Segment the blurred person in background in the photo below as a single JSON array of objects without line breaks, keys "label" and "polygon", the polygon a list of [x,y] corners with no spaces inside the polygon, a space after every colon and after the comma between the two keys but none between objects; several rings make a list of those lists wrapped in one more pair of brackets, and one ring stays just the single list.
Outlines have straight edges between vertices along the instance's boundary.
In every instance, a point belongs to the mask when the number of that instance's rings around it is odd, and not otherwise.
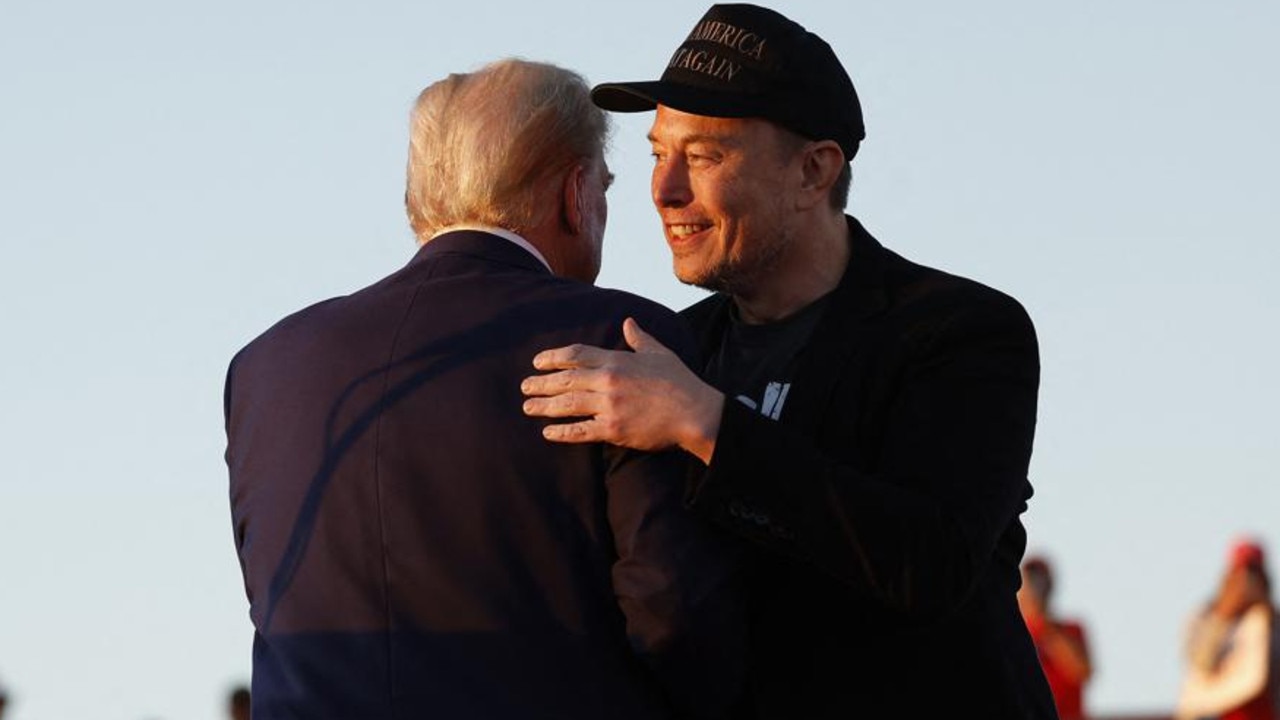
[{"label": "blurred person in background", "polygon": [[227,714],[230,720],[250,720],[251,697],[249,689],[242,685],[233,688],[228,695],[227,704]]},{"label": "blurred person in background", "polygon": [[1192,619],[1188,627],[1185,649],[1187,669],[1175,717],[1181,720],[1212,718],[1219,720],[1275,720],[1280,717],[1280,683],[1277,679],[1278,651],[1276,614],[1262,545],[1254,539],[1241,539],[1230,548],[1226,570],[1217,593]]},{"label": "blurred person in background", "polygon": [[1083,697],[1085,687],[1092,675],[1093,670],[1089,655],[1085,631],[1080,621],[1056,617],[1051,602],[1054,579],[1050,563],[1043,557],[1031,556],[1022,564],[1022,586],[1018,593],[1019,606],[1036,648],[1043,669],[1050,686],[1061,720],[1074,720],[1085,717]]}]

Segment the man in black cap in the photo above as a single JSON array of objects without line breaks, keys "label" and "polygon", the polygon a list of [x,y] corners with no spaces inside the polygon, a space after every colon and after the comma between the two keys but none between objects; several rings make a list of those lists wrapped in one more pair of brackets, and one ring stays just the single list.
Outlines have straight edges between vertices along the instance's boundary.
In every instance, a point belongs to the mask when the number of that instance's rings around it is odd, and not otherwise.
[{"label": "man in black cap", "polygon": [[688,368],[630,319],[623,326],[633,353],[575,345],[544,351],[533,362],[544,374],[524,380],[526,413],[565,420],[545,427],[544,436],[556,442],[607,441],[644,450],[677,446],[691,454],[687,500],[696,512],[747,539],[752,547],[751,714],[765,718],[903,717],[1053,718],[1053,703],[1015,599],[1026,535],[1019,518],[1032,491],[1026,478],[1034,430],[1039,372],[1037,343],[1031,322],[1018,302],[983,285],[913,263],[882,247],[857,220],[844,214],[852,160],[865,133],[854,85],[826,42],[783,16],[753,5],[716,5],[699,21],[658,81],[598,85],[592,92],[596,105],[622,113],[657,109],[649,137],[655,158],[652,192],[679,279],[716,292],[684,313],[701,338],[702,367]]}]

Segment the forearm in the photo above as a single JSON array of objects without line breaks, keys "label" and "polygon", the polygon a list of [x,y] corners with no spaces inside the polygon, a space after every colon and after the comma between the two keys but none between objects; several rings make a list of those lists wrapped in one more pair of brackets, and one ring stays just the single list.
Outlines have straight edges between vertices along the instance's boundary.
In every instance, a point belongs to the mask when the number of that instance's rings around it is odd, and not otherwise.
[{"label": "forearm", "polygon": [[1185,650],[1188,661],[1191,667],[1206,673],[1211,672],[1220,659],[1226,640],[1231,628],[1231,622],[1222,618],[1211,612],[1207,612],[1195,620],[1188,633]]},{"label": "forearm", "polygon": [[725,395],[709,385],[704,385],[701,400],[697,406],[689,408],[683,427],[677,434],[676,442],[679,447],[695,457],[704,465],[710,465],[715,449],[725,406]]},{"label": "forearm", "polygon": [[[979,569],[971,559],[982,550],[973,550],[958,515],[928,496],[831,461],[805,439],[785,434],[778,428],[761,426],[742,433],[737,440],[727,444],[723,432],[718,450],[724,454],[724,461],[714,460],[693,492],[693,506],[749,540],[804,561],[861,592],[873,595],[881,606],[906,614],[934,615],[958,604],[967,594]],[[728,411],[725,417],[726,426],[738,422],[755,423],[755,418]]]},{"label": "forearm", "polygon": [[683,717],[718,717],[738,698],[744,677],[745,639],[745,606],[740,583],[736,544],[704,524],[683,507],[678,477],[685,464],[679,453],[648,454],[607,447],[608,518],[617,558],[612,570],[612,584],[626,622],[628,639],[634,652],[647,665]]},{"label": "forearm", "polygon": [[1076,683],[1084,683],[1092,676],[1092,668],[1087,649],[1081,640],[1051,624],[1046,628],[1041,640],[1041,650],[1052,659],[1053,665]]}]

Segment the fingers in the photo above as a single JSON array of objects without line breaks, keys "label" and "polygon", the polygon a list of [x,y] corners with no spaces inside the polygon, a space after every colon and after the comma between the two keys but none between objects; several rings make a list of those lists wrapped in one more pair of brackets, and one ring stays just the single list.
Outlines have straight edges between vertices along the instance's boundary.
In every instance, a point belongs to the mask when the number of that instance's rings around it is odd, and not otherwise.
[{"label": "fingers", "polygon": [[523,379],[520,388],[522,393],[528,396],[545,396],[568,392],[575,389],[578,382],[582,380],[582,371],[574,370],[562,370],[557,372],[541,375],[530,376]]},{"label": "fingers", "polygon": [[522,408],[526,415],[537,417],[555,418],[576,417],[587,417],[596,415],[601,409],[600,396],[594,393],[573,391],[547,397],[529,397],[524,401]]},{"label": "fingers", "polygon": [[572,423],[549,425],[543,428],[542,434],[544,438],[550,441],[564,443],[584,443],[605,441],[600,424],[593,419]]},{"label": "fingers", "polygon": [[575,344],[542,351],[533,358],[533,366],[540,370],[559,370],[584,367],[589,368],[601,367],[607,362],[610,355],[615,352],[592,346],[580,344]]},{"label": "fingers", "polygon": [[624,338],[629,346],[637,353],[670,353],[671,351],[654,337],[643,330],[633,318],[628,317],[624,321],[622,329]]}]

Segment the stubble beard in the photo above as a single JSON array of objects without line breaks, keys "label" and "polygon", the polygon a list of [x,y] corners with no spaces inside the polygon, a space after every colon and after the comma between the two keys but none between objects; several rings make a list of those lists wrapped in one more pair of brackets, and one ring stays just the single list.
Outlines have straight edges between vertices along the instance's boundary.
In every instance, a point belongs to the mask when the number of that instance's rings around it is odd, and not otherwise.
[{"label": "stubble beard", "polygon": [[692,276],[678,278],[682,283],[694,286],[713,292],[723,293],[736,297],[750,297],[758,288],[762,281],[774,272],[791,241],[790,233],[780,227],[767,243],[758,244],[753,250],[738,257],[723,256],[713,265]]}]

